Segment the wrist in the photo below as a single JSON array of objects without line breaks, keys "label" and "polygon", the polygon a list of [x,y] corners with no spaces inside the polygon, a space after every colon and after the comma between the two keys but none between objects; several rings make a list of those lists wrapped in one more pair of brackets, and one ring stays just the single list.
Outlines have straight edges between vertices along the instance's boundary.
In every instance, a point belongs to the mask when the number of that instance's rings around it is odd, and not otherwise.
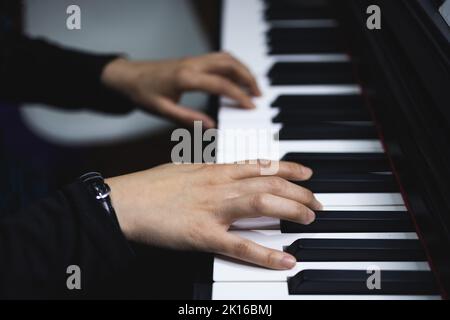
[{"label": "wrist", "polygon": [[134,82],[135,74],[132,62],[126,59],[122,58],[117,58],[108,63],[104,68],[102,72],[101,79],[102,83],[106,86],[113,89],[126,94],[131,90],[132,83]]}]

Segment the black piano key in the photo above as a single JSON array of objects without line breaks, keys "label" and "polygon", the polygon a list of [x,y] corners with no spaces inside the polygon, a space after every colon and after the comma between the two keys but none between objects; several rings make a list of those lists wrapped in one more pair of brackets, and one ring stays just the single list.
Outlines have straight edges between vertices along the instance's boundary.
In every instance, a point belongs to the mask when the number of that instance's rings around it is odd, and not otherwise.
[{"label": "black piano key", "polygon": [[341,30],[335,27],[323,28],[289,27],[271,27],[266,33],[269,42],[274,41],[280,42],[284,41],[288,42],[303,41],[313,41],[315,40],[323,42],[333,42],[340,41],[341,35]]},{"label": "black piano key", "polygon": [[369,172],[391,172],[391,167],[385,155],[381,153],[302,153],[290,153],[286,155],[281,160],[299,163],[311,168],[316,172],[325,173],[346,173]]},{"label": "black piano key", "polygon": [[333,19],[337,16],[330,10],[319,8],[308,8],[297,10],[299,9],[279,8],[274,8],[272,7],[265,10],[265,19],[268,21],[293,20],[328,20]]},{"label": "black piano key", "polygon": [[414,232],[415,228],[408,212],[394,211],[320,211],[316,213],[316,219],[311,225],[303,225],[288,221],[281,221],[281,229],[282,233],[344,233],[361,232],[365,233],[378,232]]},{"label": "black piano key", "polygon": [[353,74],[352,65],[346,62],[320,63],[303,63],[279,62],[272,67],[268,75],[271,81],[272,85],[300,85],[339,84],[354,84],[355,80]]},{"label": "black piano key", "polygon": [[368,139],[377,139],[378,135],[376,129],[373,125],[354,123],[334,123],[330,122],[308,123],[302,123],[300,122],[294,125],[292,124],[284,124],[279,134],[280,140],[344,140],[351,139],[349,140]]},{"label": "black piano key", "polygon": [[274,54],[291,53],[295,53],[299,54],[304,53],[340,53],[345,52],[349,45],[342,38],[340,29],[332,27],[328,28],[305,28],[273,27],[267,31],[266,36],[269,49],[269,53]]},{"label": "black piano key", "polygon": [[333,109],[358,110],[365,109],[363,98],[359,95],[280,95],[271,105],[271,107],[283,110],[296,109],[326,109],[324,110]]},{"label": "black piano key", "polygon": [[334,261],[423,261],[427,261],[419,240],[363,239],[299,239],[284,250],[298,259],[297,261],[309,262]]},{"label": "black piano key", "polygon": [[293,0],[288,1],[278,0],[276,1],[266,1],[265,15],[267,20],[271,21],[276,20],[293,20],[330,19],[336,17],[332,9],[327,1],[319,0],[308,1],[302,0],[303,1]]},{"label": "black piano key", "polygon": [[289,42],[274,41],[269,44],[269,48],[268,55],[275,55],[314,54],[320,54],[343,53],[347,52],[347,46],[343,44],[332,42],[323,42],[319,40],[312,40],[308,42]]},{"label": "black piano key", "polygon": [[314,8],[325,8],[330,7],[331,3],[332,4],[331,0],[264,0],[266,7],[271,6],[285,8],[295,9]]},{"label": "black piano key", "polygon": [[370,274],[365,270],[305,270],[288,279],[288,287],[290,295],[314,294],[320,294],[341,295],[345,294],[350,295],[354,294],[357,295],[438,295],[439,291],[432,271],[380,271],[380,288],[371,290],[367,284]]},{"label": "black piano key", "polygon": [[315,193],[376,193],[399,192],[399,189],[394,178],[391,174],[358,173],[347,173],[343,174],[323,173],[317,170],[316,173],[309,181],[295,182],[295,183]]},{"label": "black piano key", "polygon": [[295,108],[283,109],[272,119],[273,123],[279,123],[294,124],[300,121],[370,121],[371,119],[370,115],[364,108],[356,109],[342,109],[331,107],[332,108],[315,109],[298,107],[300,108]]},{"label": "black piano key", "polygon": [[308,28],[304,27],[300,28],[278,27],[275,26],[268,30],[266,36],[269,49],[269,54],[285,54],[330,53],[341,53],[346,52],[349,46],[342,36],[341,30],[335,27],[321,28]]}]

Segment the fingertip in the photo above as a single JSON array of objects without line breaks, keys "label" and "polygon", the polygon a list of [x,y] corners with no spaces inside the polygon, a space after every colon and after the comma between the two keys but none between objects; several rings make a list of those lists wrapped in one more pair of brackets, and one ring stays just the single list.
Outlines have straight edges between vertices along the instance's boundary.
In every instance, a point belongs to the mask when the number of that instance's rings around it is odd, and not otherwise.
[{"label": "fingertip", "polygon": [[258,86],[256,88],[256,95],[257,97],[261,97],[262,96],[262,92]]},{"label": "fingertip", "polygon": [[308,225],[312,224],[315,220],[316,219],[316,215],[314,211],[310,210],[308,210],[306,219],[306,223],[304,224]]},{"label": "fingertip", "polygon": [[312,177],[314,173],[312,169],[308,167],[301,165],[302,164],[293,163],[291,167],[292,175],[293,180],[300,181],[304,181],[308,180]]},{"label": "fingertip", "polygon": [[313,208],[313,209],[317,211],[321,211],[323,210],[323,206],[317,199],[314,201]]},{"label": "fingertip", "polygon": [[216,122],[214,120],[210,119],[206,119],[203,121],[203,125],[204,129],[212,129],[216,128]]},{"label": "fingertip", "polygon": [[301,166],[301,172],[303,176],[303,178],[308,179],[310,179],[313,175],[314,173],[312,169],[308,167],[304,166]]},{"label": "fingertip", "polygon": [[262,93],[257,84],[256,83],[252,86],[251,87],[251,92],[254,97],[261,97],[262,95]]},{"label": "fingertip", "polygon": [[243,104],[243,108],[244,107],[247,109],[256,109],[256,105],[250,100],[246,100],[248,101],[243,102],[242,106]]},{"label": "fingertip", "polygon": [[284,254],[281,259],[280,261],[280,265],[281,269],[289,270],[295,267],[296,263],[297,263],[296,258],[291,255],[288,254]]}]

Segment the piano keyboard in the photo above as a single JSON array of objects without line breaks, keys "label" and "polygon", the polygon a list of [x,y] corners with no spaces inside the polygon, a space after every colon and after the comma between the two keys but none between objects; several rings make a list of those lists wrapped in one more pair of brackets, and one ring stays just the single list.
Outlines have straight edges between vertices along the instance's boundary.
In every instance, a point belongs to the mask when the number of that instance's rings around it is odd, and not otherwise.
[{"label": "piano keyboard", "polygon": [[[231,100],[223,99],[219,114],[219,138],[218,161],[222,163],[258,158],[293,161],[305,164],[315,171],[313,179],[299,184],[312,190],[324,207],[323,212],[318,212],[316,222],[308,226],[266,218],[242,220],[236,223],[231,231],[267,247],[287,251],[298,259],[295,269],[284,271],[269,270],[216,255],[214,262],[212,299],[236,299],[286,300],[309,299],[441,299],[433,275],[398,187],[369,113],[365,106],[360,86],[357,82],[344,35],[332,10],[324,0],[285,1],[279,0],[224,0],[222,49],[231,53],[249,66],[257,78],[264,95],[254,100],[258,108],[249,112],[230,107]],[[229,152],[238,148],[234,144],[240,133],[231,136],[228,129],[267,129],[279,135],[279,149],[253,153]],[[381,290],[369,290],[366,284],[367,271],[375,267],[381,270]]]}]

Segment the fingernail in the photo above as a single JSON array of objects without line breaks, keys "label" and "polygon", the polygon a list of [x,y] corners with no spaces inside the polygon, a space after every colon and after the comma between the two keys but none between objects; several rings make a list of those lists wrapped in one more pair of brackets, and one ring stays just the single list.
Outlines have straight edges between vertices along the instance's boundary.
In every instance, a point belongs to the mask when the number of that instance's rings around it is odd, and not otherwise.
[{"label": "fingernail", "polygon": [[313,170],[311,168],[303,166],[301,170],[303,175],[308,176],[309,176],[309,177],[313,175]]},{"label": "fingernail", "polygon": [[293,256],[288,255],[284,255],[282,259],[281,260],[281,266],[286,269],[291,269],[295,266],[297,261],[296,260]]},{"label": "fingernail", "polygon": [[314,212],[310,210],[309,212],[308,210],[307,217],[307,224],[310,224],[314,222],[316,218],[316,216],[315,212]]}]

